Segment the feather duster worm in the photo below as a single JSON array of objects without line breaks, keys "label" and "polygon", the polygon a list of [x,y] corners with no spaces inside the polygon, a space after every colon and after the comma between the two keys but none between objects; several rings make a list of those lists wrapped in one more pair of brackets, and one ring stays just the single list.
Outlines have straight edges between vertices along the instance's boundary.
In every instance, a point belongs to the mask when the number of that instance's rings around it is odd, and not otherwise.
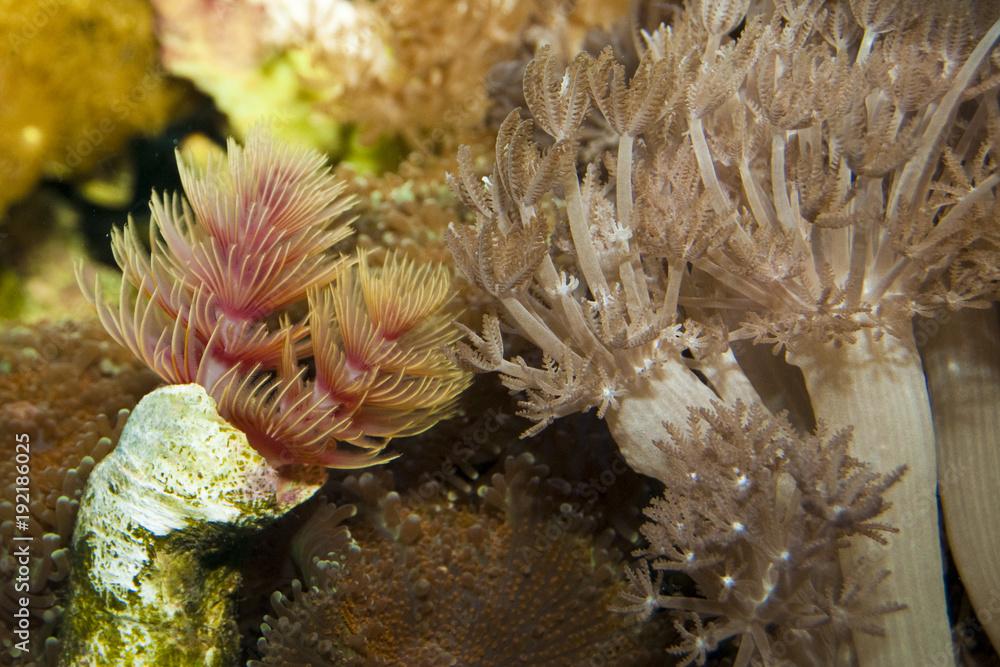
[{"label": "feather duster worm", "polygon": [[[243,149],[231,141],[228,156],[213,155],[200,167],[178,158],[187,199],[154,195],[148,252],[131,224],[113,235],[114,255],[124,275],[118,307],[106,304],[96,288],[87,292],[109,334],[171,384],[146,395],[129,419],[117,448],[94,469],[83,499],[72,547],[80,556],[74,565],[61,664],[191,664],[233,664],[239,651],[233,600],[240,574],[223,554],[238,541],[311,497],[326,479],[321,467],[359,468],[388,460],[384,448],[392,437],[421,433],[446,415],[469,379],[440,350],[457,336],[445,307],[451,291],[447,270],[389,257],[380,269],[370,268],[363,253],[352,259],[332,255],[332,247],[351,233],[342,217],[351,204],[317,152],[281,146],[256,130]],[[307,300],[308,315],[295,319],[293,308]]]},{"label": "feather duster worm", "polygon": [[[351,204],[317,152],[284,146],[256,130],[243,149],[231,140],[227,157],[211,156],[201,168],[177,157],[186,197],[153,195],[148,253],[133,223],[113,233],[112,247],[124,277],[117,309],[104,302],[96,285],[87,291],[107,331],[170,384],[198,383],[215,399],[223,416],[246,433],[254,447],[275,465],[302,463],[341,468],[363,467],[388,460],[383,450],[389,438],[417,434],[447,415],[468,379],[440,350],[457,336],[445,307],[450,295],[450,279],[445,268],[424,266],[390,255],[380,269],[371,268],[360,253],[356,259],[333,259],[329,251],[352,232],[343,218]],[[287,309],[308,298],[307,318],[294,322]],[[316,377],[307,377],[306,359],[313,359]],[[355,446],[353,452],[336,446],[337,441]]]}]

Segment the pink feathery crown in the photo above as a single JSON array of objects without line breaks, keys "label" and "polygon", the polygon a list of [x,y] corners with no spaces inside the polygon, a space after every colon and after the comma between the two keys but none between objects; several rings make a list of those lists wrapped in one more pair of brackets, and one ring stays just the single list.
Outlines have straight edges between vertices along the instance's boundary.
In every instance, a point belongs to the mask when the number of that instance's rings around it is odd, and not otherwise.
[{"label": "pink feathery crown", "polygon": [[[109,334],[170,383],[200,383],[216,400],[221,414],[247,434],[252,444],[275,465],[302,463],[349,469],[371,465],[393,458],[383,451],[390,438],[420,433],[447,416],[470,378],[442,352],[459,334],[445,308],[451,296],[450,275],[442,266],[418,266],[391,253],[381,268],[371,267],[363,254],[344,258],[331,249],[353,233],[344,217],[353,203],[317,151],[280,144],[261,129],[254,129],[242,147],[230,139],[226,156],[214,155],[199,167],[176,155],[186,197],[152,195],[148,251],[132,222],[112,232],[112,249],[123,276],[117,307],[105,301],[96,282],[79,280]],[[308,304],[308,316],[294,318],[296,304]]]}]

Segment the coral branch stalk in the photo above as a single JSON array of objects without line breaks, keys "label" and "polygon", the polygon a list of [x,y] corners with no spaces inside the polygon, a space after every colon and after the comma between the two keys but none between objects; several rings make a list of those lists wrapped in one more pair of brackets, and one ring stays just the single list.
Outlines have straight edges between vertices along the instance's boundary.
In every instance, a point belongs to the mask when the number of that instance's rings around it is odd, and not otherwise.
[{"label": "coral branch stalk", "polygon": [[628,133],[620,135],[617,154],[616,171],[616,204],[619,222],[624,228],[629,229],[633,226],[633,218],[632,211],[633,207],[632,176],[634,137]]},{"label": "coral branch stalk", "polygon": [[653,371],[646,381],[640,383],[619,401],[619,405],[609,410],[606,419],[612,436],[629,466],[638,472],[662,481],[668,478],[663,466],[671,466],[671,458],[656,444],[672,442],[672,438],[665,428],[665,423],[681,427],[687,423],[690,407],[710,407],[716,398],[712,391],[703,383],[678,359],[668,361]]},{"label": "coral branch stalk", "polygon": [[507,312],[523,333],[529,340],[549,355],[556,357],[561,355],[565,346],[538,318],[527,309],[521,301],[513,297],[507,297],[500,300]]},{"label": "coral branch stalk", "polygon": [[789,361],[801,368],[816,417],[835,429],[854,425],[854,456],[871,463],[876,472],[887,473],[906,463],[909,471],[889,496],[892,505],[879,519],[901,531],[889,540],[888,549],[869,540],[859,541],[846,551],[845,567],[851,567],[861,558],[892,571],[883,588],[886,598],[906,604],[908,609],[885,617],[886,638],[854,633],[861,667],[905,667],[919,664],[954,665],[950,627],[946,608],[937,510],[935,442],[929,402],[922,367],[914,342],[886,334],[877,338],[868,330],[859,333],[855,342],[839,345],[800,342],[789,355]]},{"label": "coral branch stalk", "polygon": [[983,310],[965,310],[955,313],[923,350],[938,443],[939,480],[944,519],[952,555],[979,620],[995,646],[1000,646],[1000,570],[995,556],[1000,552],[1000,526],[997,521],[996,496],[1000,481],[1000,324],[995,309]]},{"label": "coral branch stalk", "polygon": [[692,115],[689,120],[689,131],[697,162],[704,184],[711,197],[711,203],[716,213],[721,216],[728,214],[731,207],[728,197],[720,184],[706,136],[702,119],[698,116]]},{"label": "coral branch stalk", "polygon": [[295,478],[282,475],[251,447],[245,435],[222,419],[201,385],[166,386],[148,394],[131,414],[116,449],[93,470],[84,495],[73,539],[76,554],[63,639],[62,666],[123,665],[229,666],[239,662],[239,638],[235,616],[235,598],[241,577],[228,556],[238,541],[313,496],[326,476],[319,468],[297,468]]},{"label": "coral branch stalk", "polygon": [[699,369],[710,383],[723,402],[732,405],[739,401],[748,406],[759,405],[764,405],[762,398],[744,371],[731,348],[725,350],[699,360]]},{"label": "coral branch stalk", "polygon": [[580,185],[574,172],[569,172],[564,179],[564,184],[566,188],[567,210],[571,235],[577,255],[577,260],[582,274],[591,292],[594,296],[608,293],[608,283],[601,269],[594,244],[590,234],[590,229],[584,209]]}]

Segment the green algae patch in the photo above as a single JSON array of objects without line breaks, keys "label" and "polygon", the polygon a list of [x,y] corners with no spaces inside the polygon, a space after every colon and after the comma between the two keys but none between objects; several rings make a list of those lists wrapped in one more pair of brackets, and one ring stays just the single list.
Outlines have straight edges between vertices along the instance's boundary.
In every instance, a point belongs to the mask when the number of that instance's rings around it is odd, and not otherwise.
[{"label": "green algae patch", "polygon": [[[230,567],[207,569],[201,566],[189,551],[172,549],[166,544],[174,540],[149,538],[149,548],[157,557],[140,575],[143,588],[156,587],[169,602],[169,608],[144,604],[138,592],[133,592],[123,601],[101,594],[87,577],[75,577],[71,592],[75,613],[68,617],[63,633],[64,665],[108,664],[121,665],[137,664],[176,667],[191,665],[226,667],[239,663],[239,634],[235,620],[235,591],[239,589],[240,577],[238,571]],[[93,561],[85,548],[79,556],[83,570]],[[179,624],[173,610],[177,610],[186,621]]]}]

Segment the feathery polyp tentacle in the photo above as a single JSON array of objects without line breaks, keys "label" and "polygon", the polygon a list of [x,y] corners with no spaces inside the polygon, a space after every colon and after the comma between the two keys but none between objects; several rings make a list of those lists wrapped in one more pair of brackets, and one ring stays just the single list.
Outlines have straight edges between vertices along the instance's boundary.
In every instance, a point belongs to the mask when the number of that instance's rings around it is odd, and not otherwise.
[{"label": "feathery polyp tentacle", "polygon": [[[178,152],[178,162],[187,201],[176,195],[152,195],[149,250],[144,246],[132,224],[112,232],[112,250],[124,276],[117,307],[110,306],[80,270],[78,279],[108,332],[169,383],[200,382],[217,402],[221,415],[246,432],[250,441],[273,465],[303,463],[349,467],[373,465],[392,458],[381,453],[390,438],[422,431],[450,414],[456,397],[468,383],[468,376],[450,361],[441,349],[458,338],[446,305],[451,295],[450,277],[442,267],[420,266],[392,255],[381,269],[370,268],[362,255],[357,261],[332,254],[332,247],[352,232],[342,217],[352,204],[318,152],[282,145],[259,128],[251,132],[243,148],[230,139],[227,156],[220,151],[198,166]],[[309,320],[293,321],[290,309],[309,294]],[[362,452],[339,449],[336,442],[355,444]],[[308,357],[315,360],[315,377],[310,377]]]}]

